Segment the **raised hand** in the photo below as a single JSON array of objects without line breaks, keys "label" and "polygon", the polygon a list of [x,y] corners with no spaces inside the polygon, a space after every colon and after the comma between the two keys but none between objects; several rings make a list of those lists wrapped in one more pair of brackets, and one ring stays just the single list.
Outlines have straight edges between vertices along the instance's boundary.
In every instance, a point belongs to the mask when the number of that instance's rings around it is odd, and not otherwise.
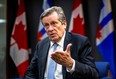
[{"label": "raised hand", "polygon": [[71,57],[70,52],[70,48],[72,45],[73,44],[68,44],[66,50],[65,51],[61,51],[57,50],[53,53],[51,54],[51,58],[56,62],[68,68],[69,69],[71,69],[73,65],[73,59]]}]

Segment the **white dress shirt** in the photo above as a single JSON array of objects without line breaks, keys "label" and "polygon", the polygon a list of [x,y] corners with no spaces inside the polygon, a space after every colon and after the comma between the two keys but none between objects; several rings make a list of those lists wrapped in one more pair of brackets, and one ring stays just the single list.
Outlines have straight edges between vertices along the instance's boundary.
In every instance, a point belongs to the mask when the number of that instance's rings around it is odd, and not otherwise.
[{"label": "white dress shirt", "polygon": [[[50,54],[52,53],[53,49],[53,44],[54,44],[51,40],[50,44],[50,48],[49,49],[47,61],[46,68],[44,76],[44,79],[49,79],[47,77],[48,73],[48,69],[50,58]],[[57,63],[57,65],[56,70],[54,75],[55,77],[55,79],[63,79],[62,70],[62,65],[61,65]],[[58,43],[57,41],[58,47],[57,45],[57,50],[63,51],[64,44],[64,40],[65,36],[66,33],[65,32],[62,38]],[[68,68],[67,71],[68,72],[72,73],[74,71],[75,67],[75,60],[72,68],[69,72]]]}]

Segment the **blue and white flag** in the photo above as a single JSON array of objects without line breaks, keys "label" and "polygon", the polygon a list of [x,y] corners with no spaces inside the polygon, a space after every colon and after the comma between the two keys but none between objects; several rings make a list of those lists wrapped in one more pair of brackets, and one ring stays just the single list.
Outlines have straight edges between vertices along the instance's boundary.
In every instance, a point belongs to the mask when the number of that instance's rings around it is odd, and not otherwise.
[{"label": "blue and white flag", "polygon": [[114,46],[114,30],[113,23],[112,12],[110,0],[102,0],[101,10],[99,22],[97,33],[96,38],[96,44],[100,53],[104,60],[105,61],[109,62],[110,64],[110,71],[114,79],[116,79],[116,53],[115,49],[116,49]]},{"label": "blue and white flag", "polygon": [[[40,20],[38,30],[38,41],[39,41],[45,38],[46,37],[47,37],[46,31],[45,30]],[[45,0],[43,1],[42,12],[46,9],[52,6],[52,1],[50,0]]]}]

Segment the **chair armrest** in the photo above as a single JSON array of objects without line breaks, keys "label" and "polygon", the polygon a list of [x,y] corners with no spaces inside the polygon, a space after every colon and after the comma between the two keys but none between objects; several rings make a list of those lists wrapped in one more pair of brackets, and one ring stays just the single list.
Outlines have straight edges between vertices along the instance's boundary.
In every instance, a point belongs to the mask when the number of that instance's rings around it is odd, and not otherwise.
[{"label": "chair armrest", "polygon": [[110,68],[110,66],[108,62],[95,62],[96,66],[97,70],[98,68],[100,78],[107,77],[108,77],[108,71]]}]

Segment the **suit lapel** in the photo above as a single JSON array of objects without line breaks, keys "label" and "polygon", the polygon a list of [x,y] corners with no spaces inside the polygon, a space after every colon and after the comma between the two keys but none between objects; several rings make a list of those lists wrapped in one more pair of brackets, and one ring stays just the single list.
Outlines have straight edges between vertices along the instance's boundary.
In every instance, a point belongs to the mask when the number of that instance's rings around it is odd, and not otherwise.
[{"label": "suit lapel", "polygon": [[50,42],[48,41],[46,42],[45,43],[43,46],[41,53],[42,54],[41,57],[41,63],[42,63],[40,67],[41,67],[40,70],[42,77],[44,77],[44,74],[45,72],[47,59],[49,47],[50,46]]},{"label": "suit lapel", "polygon": [[71,43],[71,34],[68,32],[67,31],[64,42],[64,46],[63,50],[65,51],[68,44]]},{"label": "suit lapel", "polygon": [[[71,34],[67,32],[65,38],[64,42],[64,46],[63,50],[65,51],[68,44],[71,43]],[[62,66],[63,79],[65,79],[66,75],[66,67]]]}]

